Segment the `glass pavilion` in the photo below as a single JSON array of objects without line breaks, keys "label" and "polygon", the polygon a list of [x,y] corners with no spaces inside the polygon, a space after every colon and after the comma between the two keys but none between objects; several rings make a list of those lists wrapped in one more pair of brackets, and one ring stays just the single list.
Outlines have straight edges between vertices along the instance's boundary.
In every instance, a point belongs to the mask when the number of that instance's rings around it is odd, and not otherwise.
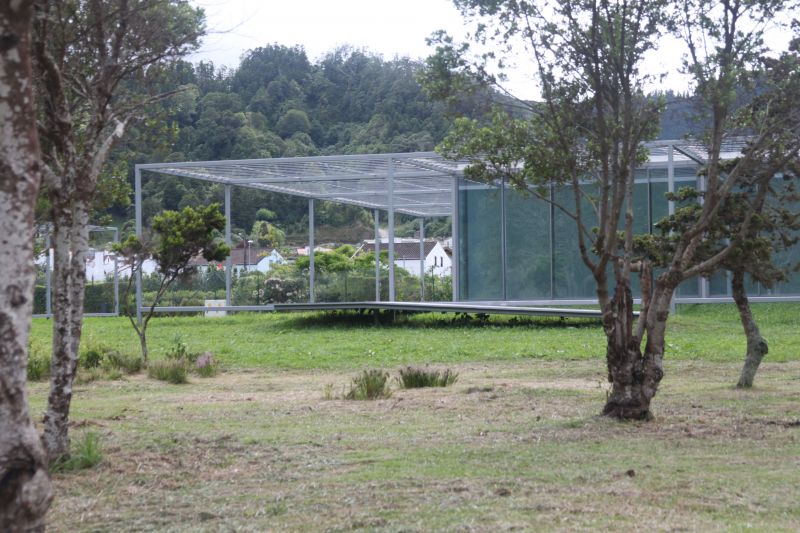
[{"label": "glass pavilion", "polygon": [[[453,236],[453,300],[459,302],[481,302],[504,305],[596,304],[592,277],[580,259],[574,221],[549,202],[509,188],[505,183],[487,184],[470,181],[462,176],[465,163],[447,160],[435,153],[405,153],[149,164],[135,166],[136,230],[142,232],[142,176],[172,175],[222,184],[225,192],[226,240],[230,242],[231,187],[240,186],[309,198],[310,301],[314,302],[314,200],[325,200],[364,207],[374,211],[376,243],[380,218],[386,217],[389,239],[389,302],[394,302],[394,216],[399,213],[419,218],[422,230],[425,217],[451,217]],[[696,175],[705,158],[701,146],[683,141],[660,141],[649,144],[650,160],[637,170],[634,195],[636,232],[654,231],[654,224],[675,209],[674,202],[666,201],[664,194],[688,185],[703,188],[703,178]],[[730,285],[724,271],[708,279],[689,280],[678,287],[677,302],[684,303],[728,300]],[[754,300],[800,299],[800,275],[795,275],[770,291],[754,283],[749,289]],[[570,206],[572,192],[566,187],[549,189],[551,200]],[[800,260],[800,246],[778,257],[781,263]],[[238,310],[231,303],[230,263],[226,275],[226,307]],[[742,142],[727,145],[725,157],[735,157],[741,150]],[[378,267],[376,263],[376,301],[380,300]],[[141,304],[141,283],[137,294]],[[776,178],[778,188],[783,180]]]}]

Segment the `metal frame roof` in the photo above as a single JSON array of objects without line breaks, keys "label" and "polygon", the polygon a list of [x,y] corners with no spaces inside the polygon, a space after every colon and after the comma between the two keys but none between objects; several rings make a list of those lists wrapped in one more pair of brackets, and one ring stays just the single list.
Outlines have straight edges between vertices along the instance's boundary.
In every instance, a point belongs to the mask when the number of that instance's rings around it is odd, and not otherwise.
[{"label": "metal frame roof", "polygon": [[412,153],[305,157],[150,164],[136,165],[140,170],[213,182],[223,184],[240,186],[298,196],[355,205],[367,208],[388,210],[391,206],[397,212],[419,217],[452,215],[453,195],[453,179],[461,175],[465,163],[450,161],[433,152]]},{"label": "metal frame roof", "polygon": [[[467,162],[447,160],[435,152],[417,152],[364,155],[348,155],[144,164],[135,166],[140,170],[207,181],[227,185],[234,185],[298,196],[354,205],[372,209],[389,210],[418,217],[449,216],[453,213],[454,192],[453,179],[462,176]],[[657,167],[669,165],[703,164],[707,159],[706,151],[699,141],[652,141],[646,145],[650,151],[650,160],[646,166]],[[745,146],[746,138],[736,138],[726,141],[722,154],[724,159],[737,157]]]}]

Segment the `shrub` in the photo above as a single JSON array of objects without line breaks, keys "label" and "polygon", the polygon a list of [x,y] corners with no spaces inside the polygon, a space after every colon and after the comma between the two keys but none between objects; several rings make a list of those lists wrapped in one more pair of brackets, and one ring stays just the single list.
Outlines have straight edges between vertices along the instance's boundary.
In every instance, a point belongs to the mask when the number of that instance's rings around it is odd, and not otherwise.
[{"label": "shrub", "polygon": [[101,344],[95,344],[91,342],[87,342],[85,346],[81,351],[79,355],[79,366],[86,369],[98,368],[103,362],[105,354],[113,350],[110,348]]},{"label": "shrub", "polygon": [[177,361],[182,360],[190,363],[194,363],[198,360],[199,353],[195,352],[190,352],[187,345],[183,342],[180,337],[176,337],[172,348],[166,352],[165,357],[169,360]]},{"label": "shrub", "polygon": [[448,369],[443,371],[412,367],[409,366],[399,371],[400,375],[398,379],[401,388],[446,387],[451,385],[457,381],[458,374]]},{"label": "shrub", "polygon": [[187,363],[183,358],[176,360],[169,360],[152,362],[148,366],[148,377],[174,384],[183,384],[188,382],[187,375]]},{"label": "shrub", "polygon": [[55,463],[52,468],[52,472],[68,472],[92,468],[96,466],[102,462],[102,455],[99,444],[99,436],[96,432],[88,431],[79,440],[73,441],[72,450],[69,456]]},{"label": "shrub", "polygon": [[103,362],[103,368],[108,371],[115,370],[120,371],[126,374],[134,374],[141,371],[143,367],[143,360],[140,356],[123,353],[113,350],[105,354],[105,359]]},{"label": "shrub", "polygon": [[50,372],[51,358],[47,355],[31,349],[29,347],[29,351],[27,363],[27,379],[30,381],[36,381],[45,380],[50,377]]},{"label": "shrub", "polygon": [[209,352],[203,352],[197,359],[195,363],[195,370],[200,377],[212,377],[216,375],[218,371],[218,366],[211,353]]},{"label": "shrub", "polygon": [[374,399],[387,398],[391,396],[391,391],[389,387],[389,374],[381,370],[375,369],[370,370],[365,370],[353,379],[349,390],[343,398],[351,400],[370,400]]}]

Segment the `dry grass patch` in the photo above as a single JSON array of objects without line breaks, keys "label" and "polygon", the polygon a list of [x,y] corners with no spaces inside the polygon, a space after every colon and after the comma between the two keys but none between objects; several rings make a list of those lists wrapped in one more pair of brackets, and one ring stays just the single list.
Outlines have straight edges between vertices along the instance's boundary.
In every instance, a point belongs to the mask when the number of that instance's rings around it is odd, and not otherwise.
[{"label": "dry grass patch", "polygon": [[[397,390],[391,398],[369,402],[323,401],[319,394],[326,383],[347,383],[352,372],[230,372],[196,383],[173,386],[139,377],[122,382],[95,382],[75,389],[74,419],[91,427],[102,437],[104,460],[96,469],[54,476],[58,495],[49,514],[50,531],[134,531],[159,529],[171,531],[268,530],[317,531],[364,530],[379,531],[620,530],[797,530],[800,526],[796,472],[800,469],[800,373],[799,363],[766,364],[754,391],[740,391],[732,387],[739,365],[687,363],[672,364],[654,405],[657,419],[649,423],[619,423],[596,416],[606,395],[601,362],[456,364],[459,380],[453,387]],[[32,384],[34,410],[43,408],[47,384]]]}]

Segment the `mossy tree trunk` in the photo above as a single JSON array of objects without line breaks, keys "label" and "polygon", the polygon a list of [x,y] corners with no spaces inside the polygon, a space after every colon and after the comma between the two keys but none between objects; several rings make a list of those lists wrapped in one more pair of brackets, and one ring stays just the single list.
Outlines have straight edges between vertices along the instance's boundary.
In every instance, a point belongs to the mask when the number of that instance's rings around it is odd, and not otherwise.
[{"label": "mossy tree trunk", "polygon": [[42,169],[32,89],[31,44],[32,2],[18,1],[0,3],[0,122],[2,129],[0,136],[0,270],[3,274],[0,278],[0,532],[43,531],[45,514],[52,499],[52,488],[43,447],[29,414],[26,389],[27,345],[30,333],[35,273],[33,252],[34,230],[34,208],[42,176]]},{"label": "mossy tree trunk", "polygon": [[746,357],[737,386],[741,388],[752,388],[756,373],[764,357],[768,352],[768,345],[761,335],[752,313],[746,293],[744,283],[745,271],[736,269],[733,273],[732,284],[732,294],[738,310],[747,341]]}]

